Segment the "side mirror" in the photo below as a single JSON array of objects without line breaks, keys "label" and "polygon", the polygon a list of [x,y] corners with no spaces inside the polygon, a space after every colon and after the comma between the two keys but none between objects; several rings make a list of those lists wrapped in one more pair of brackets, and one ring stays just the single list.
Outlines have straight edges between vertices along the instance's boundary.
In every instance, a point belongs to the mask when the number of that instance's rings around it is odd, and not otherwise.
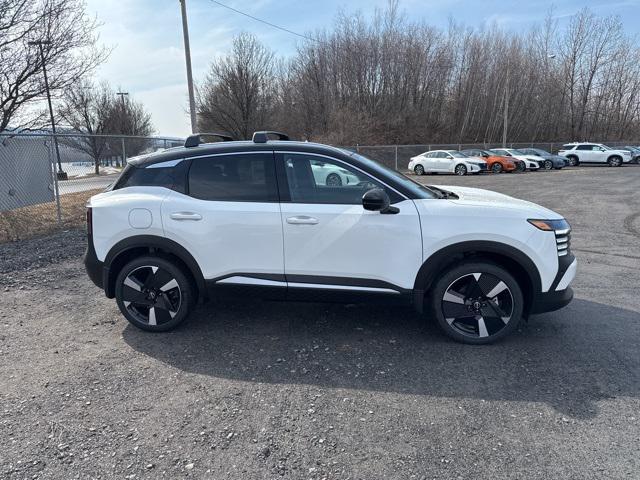
[{"label": "side mirror", "polygon": [[394,214],[399,212],[399,209],[390,205],[390,200],[388,195],[382,188],[374,188],[369,190],[363,195],[362,199],[363,209],[371,211],[378,211],[383,214]]},{"label": "side mirror", "polygon": [[482,153],[482,157],[484,158],[488,158],[490,155],[487,153]]}]

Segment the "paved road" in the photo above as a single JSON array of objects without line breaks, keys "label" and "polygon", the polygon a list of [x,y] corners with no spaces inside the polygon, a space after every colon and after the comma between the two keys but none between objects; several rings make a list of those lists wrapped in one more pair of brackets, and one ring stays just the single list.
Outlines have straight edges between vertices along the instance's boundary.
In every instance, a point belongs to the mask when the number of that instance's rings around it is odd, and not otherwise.
[{"label": "paved road", "polygon": [[574,227],[573,244],[581,264],[575,284],[576,300],[560,312],[533,317],[517,334],[494,346],[476,347],[453,343],[409,309],[350,306],[242,302],[215,304],[199,308],[191,320],[175,332],[152,335],[126,325],[112,301],[103,297],[85,276],[78,258],[83,237],[78,231],[0,247],[0,474],[4,478],[114,478],[459,479],[640,479],[640,303],[637,292],[640,281],[640,168],[624,167],[477,177],[420,177],[421,181],[492,188],[546,205],[566,215]]},{"label": "paved road", "polygon": [[107,175],[96,177],[84,177],[71,180],[61,181],[58,183],[61,195],[78,192],[99,189],[104,189],[118,178],[118,174],[114,175]]}]

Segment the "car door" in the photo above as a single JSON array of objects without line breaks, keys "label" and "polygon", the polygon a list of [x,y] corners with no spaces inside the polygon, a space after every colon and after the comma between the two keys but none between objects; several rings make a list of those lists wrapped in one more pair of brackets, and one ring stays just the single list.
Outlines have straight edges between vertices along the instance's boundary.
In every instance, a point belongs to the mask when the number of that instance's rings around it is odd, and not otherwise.
[{"label": "car door", "polygon": [[456,159],[451,155],[445,152],[442,152],[441,165],[441,170],[442,172],[453,173],[455,169]]},{"label": "car door", "polygon": [[576,146],[575,152],[578,156],[581,162],[593,162],[597,161],[597,153],[593,150],[596,145],[586,144]]},{"label": "car door", "polygon": [[190,160],[186,193],[172,192],[162,204],[162,220],[166,236],[184,246],[193,256],[202,270],[204,278],[212,283],[228,284],[275,285],[279,282],[281,287],[285,289],[282,227],[273,152],[261,152],[212,155]]},{"label": "car door", "polygon": [[422,155],[423,162],[423,167],[424,167],[426,171],[428,171],[432,172],[437,170],[437,158],[435,158],[437,152],[428,152]]},{"label": "car door", "polygon": [[[416,274],[422,262],[422,242],[418,212],[413,202],[343,160],[315,154],[298,152],[276,152],[284,239],[284,261],[288,290],[292,294],[303,289],[320,289],[358,292],[393,293],[412,289]],[[333,186],[317,182],[312,172],[311,163],[319,160],[335,168],[346,170],[352,178],[357,178],[359,182]],[[362,197],[365,192],[374,187],[384,188],[389,194],[392,204],[400,210],[395,215],[365,210],[362,205]]]}]

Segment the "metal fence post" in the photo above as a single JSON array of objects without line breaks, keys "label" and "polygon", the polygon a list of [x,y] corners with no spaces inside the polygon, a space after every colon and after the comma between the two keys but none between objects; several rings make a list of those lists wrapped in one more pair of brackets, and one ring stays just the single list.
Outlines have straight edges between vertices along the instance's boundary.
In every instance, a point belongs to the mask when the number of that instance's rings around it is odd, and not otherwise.
[{"label": "metal fence post", "polygon": [[[48,148],[50,162],[53,182],[54,188],[54,193],[56,201],[56,205],[57,221],[59,226],[63,225],[62,224],[62,219],[60,197],[57,170],[56,162],[51,153],[51,148]],[[46,139],[45,142],[46,145]]]},{"label": "metal fence post", "polygon": [[398,145],[395,145],[395,170],[398,170]]},{"label": "metal fence post", "polygon": [[121,138],[122,150],[122,163],[121,167],[124,167],[126,164],[126,157],[125,138],[123,137]]},{"label": "metal fence post", "polygon": [[356,152],[359,153],[359,146],[360,145],[356,144]]}]

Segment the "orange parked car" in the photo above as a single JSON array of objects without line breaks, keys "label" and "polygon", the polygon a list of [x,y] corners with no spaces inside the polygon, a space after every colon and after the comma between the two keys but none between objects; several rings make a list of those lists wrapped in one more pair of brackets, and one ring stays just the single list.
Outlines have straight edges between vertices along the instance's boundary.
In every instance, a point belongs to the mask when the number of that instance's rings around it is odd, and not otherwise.
[{"label": "orange parked car", "polygon": [[501,156],[489,151],[480,149],[468,149],[460,151],[468,156],[478,157],[484,159],[487,163],[487,169],[493,173],[508,172],[523,172],[526,168],[524,162],[513,158]]}]

